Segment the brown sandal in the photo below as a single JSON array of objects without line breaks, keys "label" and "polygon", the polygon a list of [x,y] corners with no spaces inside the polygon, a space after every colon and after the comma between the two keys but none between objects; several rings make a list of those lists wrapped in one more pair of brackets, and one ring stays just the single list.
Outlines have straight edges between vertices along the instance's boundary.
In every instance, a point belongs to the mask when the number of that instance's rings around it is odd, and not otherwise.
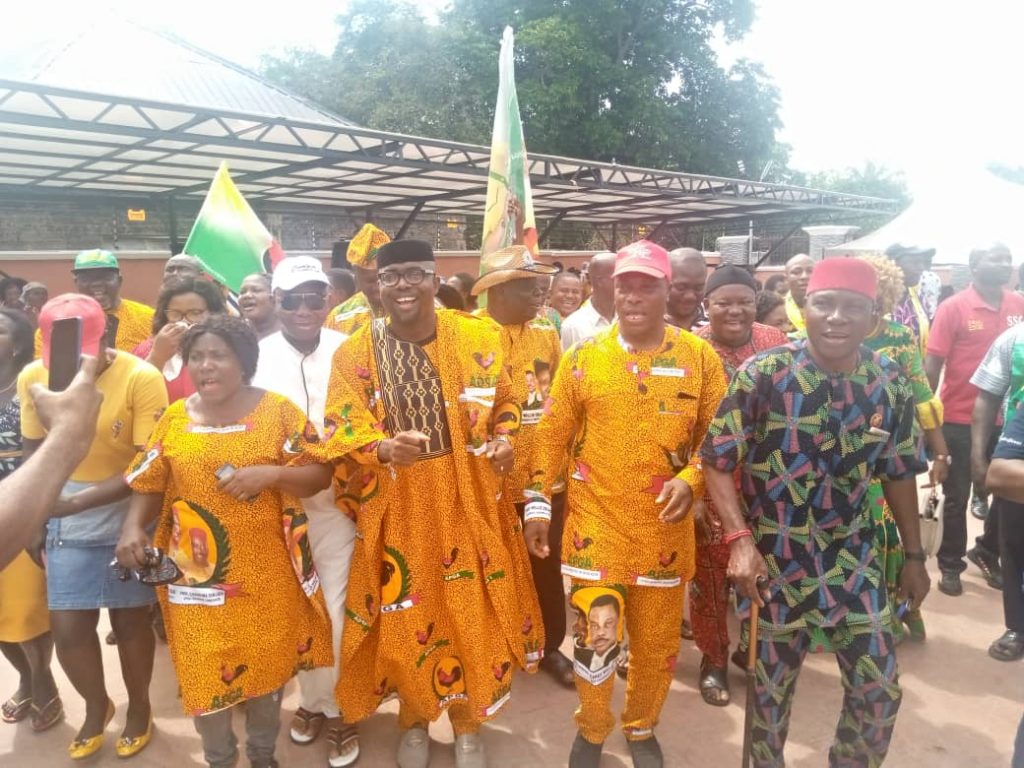
[{"label": "brown sandal", "polygon": [[344,768],[352,765],[358,760],[360,752],[358,727],[353,724],[343,724],[336,727],[330,727],[327,732],[328,754],[328,765],[332,768]]},{"label": "brown sandal", "polygon": [[300,745],[307,745],[313,743],[318,737],[327,719],[322,712],[314,713],[299,707],[293,716],[290,728],[290,738],[293,743]]},{"label": "brown sandal", "polygon": [[61,699],[59,695],[55,695],[52,699],[41,708],[33,704],[31,708],[32,712],[31,724],[33,731],[38,733],[48,730],[63,720],[65,715]]}]

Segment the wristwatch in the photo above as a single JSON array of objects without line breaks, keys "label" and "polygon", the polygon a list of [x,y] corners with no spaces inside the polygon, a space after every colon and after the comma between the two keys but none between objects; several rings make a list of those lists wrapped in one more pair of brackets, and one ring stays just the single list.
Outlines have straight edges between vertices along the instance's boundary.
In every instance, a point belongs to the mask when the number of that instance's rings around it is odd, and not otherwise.
[{"label": "wristwatch", "polygon": [[950,466],[952,465],[952,459],[951,455],[947,454],[935,454],[934,459],[937,462],[942,462]]},{"label": "wristwatch", "polygon": [[915,560],[924,563],[928,559],[926,554],[923,550],[919,550],[913,551],[907,550],[903,553],[906,560]]}]

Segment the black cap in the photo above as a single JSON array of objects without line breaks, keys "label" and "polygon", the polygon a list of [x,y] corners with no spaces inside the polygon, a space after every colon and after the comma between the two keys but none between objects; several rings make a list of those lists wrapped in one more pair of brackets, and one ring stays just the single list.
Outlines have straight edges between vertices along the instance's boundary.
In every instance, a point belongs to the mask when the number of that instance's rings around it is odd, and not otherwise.
[{"label": "black cap", "polygon": [[757,293],[757,284],[750,272],[740,266],[725,264],[714,270],[707,280],[704,293],[708,297],[715,289],[728,285],[736,284],[747,286]]},{"label": "black cap", "polygon": [[420,240],[398,240],[381,245],[376,254],[376,267],[381,269],[395,263],[414,262],[435,262],[435,257],[432,247],[428,242]]}]

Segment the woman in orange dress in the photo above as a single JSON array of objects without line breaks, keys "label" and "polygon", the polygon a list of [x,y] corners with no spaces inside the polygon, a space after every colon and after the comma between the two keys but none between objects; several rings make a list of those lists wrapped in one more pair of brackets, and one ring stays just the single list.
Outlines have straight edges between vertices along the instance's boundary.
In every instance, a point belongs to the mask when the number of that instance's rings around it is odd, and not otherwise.
[{"label": "woman in orange dress", "polygon": [[258,345],[252,329],[239,319],[221,316],[191,327],[182,343],[182,355],[198,393],[170,405],[125,477],[135,493],[117,550],[119,563],[137,569],[146,564],[147,526],[159,516],[154,543],[166,551],[184,574],[177,582],[158,590],[185,711],[193,716],[210,767],[233,766],[238,758],[237,741],[232,730],[230,706],[247,702],[247,755],[254,767],[277,766],[273,756],[278,727],[282,687],[298,670],[332,666],[331,634],[306,535],[306,519],[298,498],[311,495],[331,484],[332,468],[322,465],[295,466],[308,432],[306,418],[290,400],[249,385],[258,357]]}]

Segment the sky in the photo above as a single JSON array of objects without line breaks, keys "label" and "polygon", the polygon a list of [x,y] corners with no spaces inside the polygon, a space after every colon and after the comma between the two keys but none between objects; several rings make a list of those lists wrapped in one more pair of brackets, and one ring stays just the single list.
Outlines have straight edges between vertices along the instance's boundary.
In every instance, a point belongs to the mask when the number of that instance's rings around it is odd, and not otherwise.
[{"label": "sky", "polygon": [[[723,64],[742,56],[761,62],[781,92],[782,139],[792,146],[791,166],[810,172],[858,166],[871,161],[905,173],[912,187],[941,182],[959,168],[975,169],[993,161],[1024,166],[1021,93],[1024,70],[1020,53],[1024,8],[1022,0],[973,0],[969,3],[916,0],[758,0],[758,16],[750,33],[739,44],[718,46]],[[278,54],[290,47],[312,48],[328,54],[336,41],[335,18],[349,0],[302,0],[251,6],[239,14],[237,4],[196,0],[177,0],[172,4],[109,0],[84,5],[77,0],[51,0],[40,13],[22,10],[23,18],[13,19],[7,34],[17,34],[18,28],[55,30],[54,21],[68,28],[96,19],[103,6],[152,26],[166,28],[194,44],[244,66],[257,69],[261,54]],[[421,6],[439,8],[445,0],[421,0]]]}]

